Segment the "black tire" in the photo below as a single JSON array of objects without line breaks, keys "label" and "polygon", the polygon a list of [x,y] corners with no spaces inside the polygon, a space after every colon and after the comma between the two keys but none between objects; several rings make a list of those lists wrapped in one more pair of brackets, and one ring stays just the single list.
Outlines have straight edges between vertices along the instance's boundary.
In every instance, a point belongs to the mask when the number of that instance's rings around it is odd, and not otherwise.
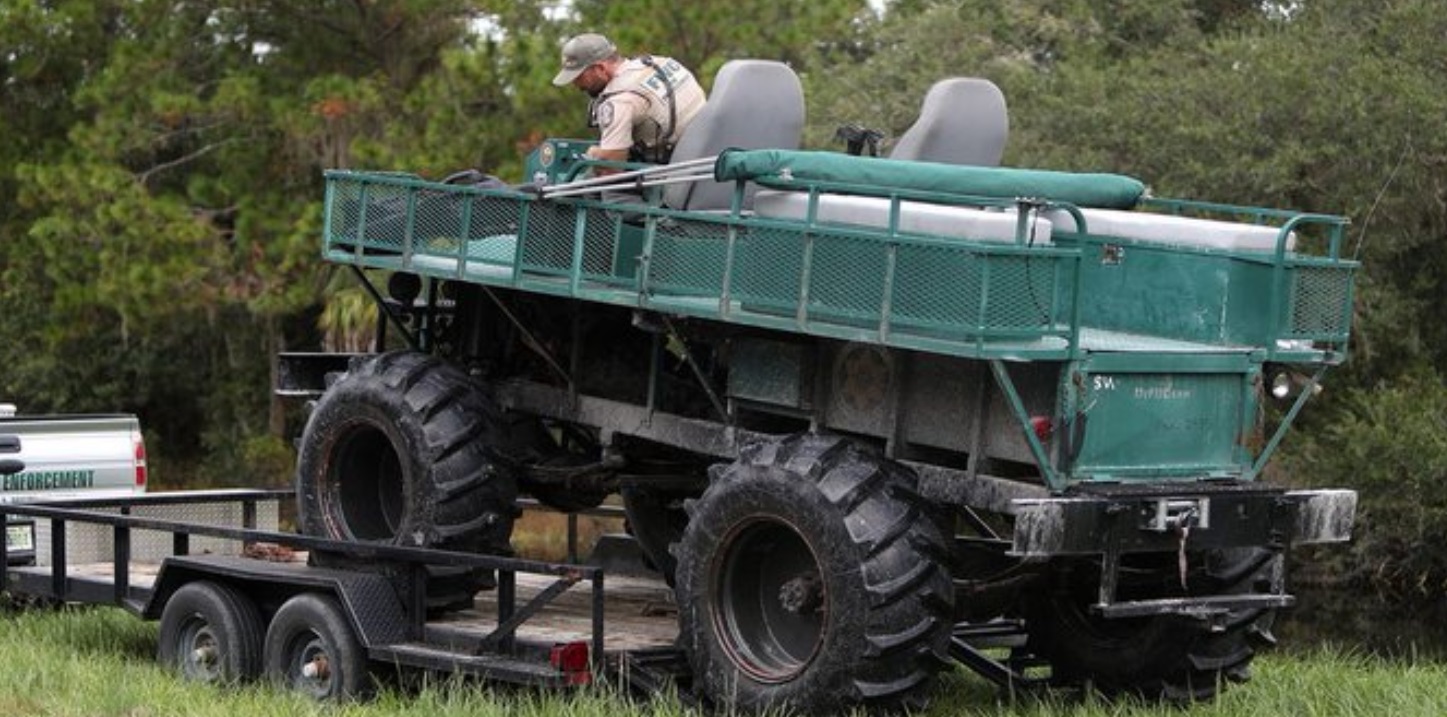
[{"label": "black tire", "polygon": [[[326,391],[308,420],[301,443],[297,479],[299,524],[305,534],[343,540],[438,548],[468,552],[509,555],[511,530],[516,511],[516,478],[491,447],[507,442],[507,427],[497,406],[464,372],[438,359],[415,352],[396,352],[358,360]],[[432,610],[470,606],[473,593],[491,582],[490,571],[432,569],[427,602]],[[347,559],[316,553],[317,563],[352,568]]]},{"label": "black tire", "polygon": [[332,596],[315,593],[302,593],[287,600],[275,614],[265,636],[263,663],[267,678],[276,686],[297,691],[319,700],[344,701],[364,699],[372,695],[373,687],[367,655],[340,606]]},{"label": "black tire", "polygon": [[161,616],[158,645],[158,662],[178,671],[184,679],[201,682],[224,684],[240,683],[255,679],[261,672],[262,638],[264,623],[256,604],[229,586],[207,581],[186,583],[167,600]]},{"label": "black tire", "polygon": [[[1249,679],[1249,666],[1259,646],[1271,643],[1270,628],[1276,611],[1267,609],[1236,610],[1226,616],[1219,632],[1200,620],[1174,616],[1106,620],[1089,612],[1088,605],[1096,600],[1099,566],[1076,562],[1056,574],[1053,587],[1032,601],[1027,622],[1030,650],[1051,663],[1054,682],[1062,684],[1088,683],[1107,696],[1130,695],[1176,703],[1213,700],[1225,685]],[[1191,556],[1195,567],[1188,576],[1189,595],[1242,594],[1265,590],[1277,554],[1263,549],[1209,551]],[[1145,599],[1180,596],[1179,575],[1174,554],[1168,558],[1146,556],[1125,564],[1118,592],[1120,599]]]},{"label": "black tire", "polygon": [[946,666],[953,600],[952,580],[943,565],[944,541],[934,522],[923,518],[913,473],[842,438],[809,434],[746,447],[737,461],[722,471],[693,507],[678,553],[677,600],[680,610],[680,640],[689,657],[697,686],[712,702],[744,711],[786,709],[833,714],[854,707],[922,709],[935,674]]}]

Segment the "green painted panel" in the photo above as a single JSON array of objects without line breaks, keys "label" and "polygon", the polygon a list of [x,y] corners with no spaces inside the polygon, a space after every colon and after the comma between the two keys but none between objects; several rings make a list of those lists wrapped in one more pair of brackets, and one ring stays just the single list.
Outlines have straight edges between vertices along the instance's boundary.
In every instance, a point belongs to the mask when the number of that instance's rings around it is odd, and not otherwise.
[{"label": "green painted panel", "polygon": [[1249,394],[1248,384],[1243,373],[1144,373],[1114,372],[1084,374],[1085,397],[1082,409],[1086,420],[1083,443],[1072,470],[1073,475],[1119,480],[1175,474],[1197,478],[1207,475],[1240,474],[1244,466],[1240,442],[1251,426],[1243,426]]}]

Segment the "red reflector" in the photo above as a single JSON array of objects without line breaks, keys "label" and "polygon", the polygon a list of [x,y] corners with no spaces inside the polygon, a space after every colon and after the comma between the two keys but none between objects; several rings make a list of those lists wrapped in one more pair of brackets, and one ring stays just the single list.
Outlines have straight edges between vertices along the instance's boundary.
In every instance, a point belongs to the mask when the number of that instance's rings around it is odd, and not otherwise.
[{"label": "red reflector", "polygon": [[140,433],[133,433],[132,437],[134,449],[135,488],[142,489],[146,487],[148,476],[145,447],[143,437]]},{"label": "red reflector", "polygon": [[567,679],[567,683],[571,685],[581,685],[591,683],[592,676],[590,671],[589,646],[587,642],[573,642],[552,646],[550,653],[550,662],[552,666],[565,674]]},{"label": "red reflector", "polygon": [[1043,442],[1049,441],[1053,433],[1053,424],[1051,419],[1046,416],[1034,416],[1030,418],[1031,428],[1038,439]]}]

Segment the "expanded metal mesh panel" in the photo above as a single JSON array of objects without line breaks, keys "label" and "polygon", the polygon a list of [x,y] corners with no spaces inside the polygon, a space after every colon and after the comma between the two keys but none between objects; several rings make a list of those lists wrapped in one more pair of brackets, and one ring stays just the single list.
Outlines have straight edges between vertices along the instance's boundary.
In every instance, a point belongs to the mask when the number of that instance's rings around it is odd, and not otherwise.
[{"label": "expanded metal mesh panel", "polygon": [[1052,312],[1054,305],[1055,261],[1049,258],[1013,255],[988,257],[988,297],[985,323],[990,329],[1003,330],[1035,329],[1049,326],[1052,322]]},{"label": "expanded metal mesh panel", "polygon": [[336,180],[333,184],[333,195],[330,213],[332,242],[387,251],[398,251],[402,249],[409,221],[409,200],[410,188],[396,185],[366,183],[358,181]]},{"label": "expanded metal mesh panel", "polygon": [[567,274],[571,272],[575,230],[580,212],[576,207],[545,202],[532,205],[525,233],[522,238],[521,263],[524,269],[535,272]]},{"label": "expanded metal mesh panel", "polygon": [[[621,217],[618,213],[594,209],[589,209],[584,212],[585,220],[585,234],[581,272],[583,277],[596,281],[608,281],[613,279],[614,258],[618,255],[618,248],[616,244],[621,226]],[[625,261],[632,261],[631,257]]]},{"label": "expanded metal mesh panel", "polygon": [[965,248],[934,246],[902,246],[899,256],[891,323],[897,327],[914,327],[925,331],[959,335],[1024,334],[1050,330],[1063,305],[1057,293],[1059,258],[1052,256],[994,254]]},{"label": "expanded metal mesh panel", "polygon": [[717,295],[722,291],[727,252],[728,229],[726,225],[705,222],[667,221],[659,222],[655,230],[649,267],[649,287],[651,291],[663,291],[688,295]]},{"label": "expanded metal mesh panel", "polygon": [[470,212],[467,235],[469,240],[482,240],[504,236],[515,237],[518,231],[525,202],[519,199],[481,195],[470,196]]},{"label": "expanded metal mesh panel", "polygon": [[914,328],[937,331],[972,329],[978,332],[981,322],[981,306],[983,282],[981,257],[973,252],[942,246],[905,246],[898,255],[891,325],[897,328]]},{"label": "expanded metal mesh panel", "polygon": [[1348,300],[1351,288],[1352,272],[1351,268],[1314,267],[1296,267],[1293,271],[1293,289],[1291,309],[1291,333],[1295,336],[1327,339],[1335,337],[1345,339],[1350,321]]},{"label": "expanded metal mesh panel", "polygon": [[522,198],[443,190],[411,183],[361,178],[335,177],[330,180],[332,195],[328,209],[331,233],[328,239],[331,245],[348,250],[360,247],[372,254],[401,253],[432,257],[462,259],[507,266],[513,262],[516,237],[525,202]]},{"label": "expanded metal mesh panel", "polygon": [[404,246],[419,254],[452,257],[459,257],[462,243],[464,213],[468,204],[466,196],[439,192],[435,190],[415,189],[412,196],[413,218],[410,236],[406,235],[404,226]]},{"label": "expanded metal mesh panel", "polygon": [[731,278],[731,294],[745,310],[792,314],[798,303],[806,233],[802,231],[775,228],[751,227],[745,232],[741,231],[736,240],[734,265]]},{"label": "expanded metal mesh panel", "polygon": [[853,325],[876,326],[881,322],[888,249],[888,244],[875,239],[834,236],[815,237],[809,256],[808,317]]}]

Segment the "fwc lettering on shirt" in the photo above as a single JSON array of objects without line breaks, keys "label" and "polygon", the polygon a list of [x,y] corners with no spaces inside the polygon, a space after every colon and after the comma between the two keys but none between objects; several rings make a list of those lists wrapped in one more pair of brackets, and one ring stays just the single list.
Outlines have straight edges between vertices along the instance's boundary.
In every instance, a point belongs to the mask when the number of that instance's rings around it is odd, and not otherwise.
[{"label": "fwc lettering on shirt", "polygon": [[661,97],[665,95],[668,91],[664,83],[677,87],[687,74],[687,70],[676,60],[665,58],[663,62],[654,64],[656,69],[641,85],[654,94]]}]

